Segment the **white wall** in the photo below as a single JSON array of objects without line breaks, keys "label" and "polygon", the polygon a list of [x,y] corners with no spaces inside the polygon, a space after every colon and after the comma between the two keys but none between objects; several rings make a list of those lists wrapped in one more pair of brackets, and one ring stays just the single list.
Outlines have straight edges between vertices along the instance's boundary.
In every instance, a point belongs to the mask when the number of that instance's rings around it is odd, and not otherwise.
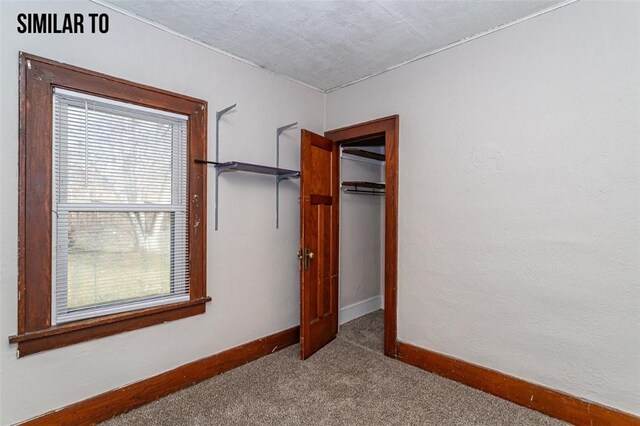
[{"label": "white wall", "polygon": [[[124,385],[294,325],[298,323],[298,277],[295,253],[298,243],[298,183],[283,183],[280,230],[274,230],[274,195],[271,179],[247,175],[222,176],[220,231],[213,232],[213,204],[209,210],[208,293],[214,298],[203,315],[16,359],[6,337],[16,332],[17,262],[17,57],[21,50],[210,101],[210,153],[214,147],[214,111],[238,101],[238,111],[224,117],[220,157],[273,164],[275,127],[297,120],[302,127],[318,132],[391,114],[400,113],[400,231],[399,339],[640,415],[639,383],[640,253],[639,50],[640,4],[580,2],[328,95],[326,127],[323,123],[324,96],[89,2],[13,2],[0,0],[0,253],[0,425],[16,422]],[[106,35],[18,35],[14,26],[17,12],[109,12],[112,30]],[[298,167],[299,139],[297,130],[282,138],[282,167]],[[211,172],[208,196],[213,200],[213,176]]]},{"label": "white wall", "polygon": [[[0,369],[2,376],[0,395],[0,425],[10,424],[151,376],[223,350],[299,324],[299,290],[296,254],[299,230],[297,182],[284,182],[281,186],[280,230],[275,230],[275,190],[272,178],[247,174],[223,175],[220,193],[220,231],[213,232],[214,172],[209,173],[208,294],[213,297],[206,314],[16,359],[14,346],[8,344],[7,337],[16,333],[17,283],[18,91],[18,54],[20,50],[153,86],[204,99],[209,102],[209,153],[214,154],[215,111],[236,102],[238,110],[225,116],[221,129],[221,159],[275,164],[275,128],[298,120],[299,127],[322,133],[324,95],[219,54],[90,2],[10,2],[2,0],[0,4],[1,20],[0,135]],[[16,30],[16,15],[20,12],[105,13],[110,15],[110,32],[104,35],[19,35]],[[281,140],[281,166],[295,168],[299,166],[299,133],[299,129],[284,134]]]},{"label": "white wall", "polygon": [[581,1],[328,95],[326,125],[335,128],[396,113],[400,115],[399,260],[399,339],[617,408],[640,414],[640,83],[640,3]]},{"label": "white wall", "polygon": [[[341,324],[364,314],[380,309],[381,305],[381,282],[383,282],[383,270],[380,265],[381,259],[381,250],[384,233],[382,226],[384,197],[345,193],[341,191],[340,206],[340,290]],[[341,181],[384,181],[384,168],[382,164],[341,159]],[[380,151],[378,147],[363,148],[372,151]]]}]

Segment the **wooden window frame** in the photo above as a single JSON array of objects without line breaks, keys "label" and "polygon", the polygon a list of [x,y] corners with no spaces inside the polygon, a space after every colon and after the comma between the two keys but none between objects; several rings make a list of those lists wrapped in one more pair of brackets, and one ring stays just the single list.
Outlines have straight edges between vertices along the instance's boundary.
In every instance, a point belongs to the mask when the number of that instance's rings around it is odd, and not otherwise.
[{"label": "wooden window frame", "polygon": [[[207,157],[207,101],[197,99],[124,80],[29,54],[20,51],[19,60],[19,182],[18,257],[18,333],[8,338],[11,344],[17,343],[19,357],[34,353],[204,313],[207,302],[212,299],[206,296],[206,168],[193,160]],[[103,316],[51,326],[52,266],[52,123],[53,91],[56,86],[62,88],[188,116],[188,232],[190,279],[190,300],[182,302]]]}]

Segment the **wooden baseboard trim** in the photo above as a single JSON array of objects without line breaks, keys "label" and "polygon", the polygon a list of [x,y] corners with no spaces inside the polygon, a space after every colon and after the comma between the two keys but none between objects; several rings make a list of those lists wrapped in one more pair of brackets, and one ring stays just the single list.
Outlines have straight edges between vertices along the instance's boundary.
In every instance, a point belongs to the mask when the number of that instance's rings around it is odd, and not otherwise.
[{"label": "wooden baseboard trim", "polygon": [[158,375],[96,396],[44,414],[36,418],[21,423],[21,425],[80,425],[93,424],[103,421],[209,378],[225,372],[287,347],[299,341],[299,326],[282,331],[205,358],[192,362]]},{"label": "wooden baseboard trim", "polygon": [[640,426],[640,417],[591,402],[502,373],[406,343],[397,342],[397,358],[404,362],[425,370],[464,384],[542,413],[577,425],[626,425]]}]

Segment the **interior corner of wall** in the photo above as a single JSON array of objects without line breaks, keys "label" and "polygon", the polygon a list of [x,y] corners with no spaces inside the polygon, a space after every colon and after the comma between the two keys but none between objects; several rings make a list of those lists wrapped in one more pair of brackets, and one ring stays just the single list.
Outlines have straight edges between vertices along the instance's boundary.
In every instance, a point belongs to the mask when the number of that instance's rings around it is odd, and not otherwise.
[{"label": "interior corner of wall", "polygon": [[327,131],[327,94],[325,91],[323,94],[323,131]]}]

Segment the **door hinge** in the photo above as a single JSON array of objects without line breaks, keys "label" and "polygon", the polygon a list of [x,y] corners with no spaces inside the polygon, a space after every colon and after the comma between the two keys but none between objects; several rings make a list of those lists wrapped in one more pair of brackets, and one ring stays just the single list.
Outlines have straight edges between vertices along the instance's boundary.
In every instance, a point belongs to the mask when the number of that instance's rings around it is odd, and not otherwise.
[{"label": "door hinge", "polygon": [[312,260],[314,256],[314,253],[307,247],[305,247],[304,250],[298,250],[297,255],[297,256],[301,262],[303,262],[305,271],[310,269],[311,262],[311,258]]}]

